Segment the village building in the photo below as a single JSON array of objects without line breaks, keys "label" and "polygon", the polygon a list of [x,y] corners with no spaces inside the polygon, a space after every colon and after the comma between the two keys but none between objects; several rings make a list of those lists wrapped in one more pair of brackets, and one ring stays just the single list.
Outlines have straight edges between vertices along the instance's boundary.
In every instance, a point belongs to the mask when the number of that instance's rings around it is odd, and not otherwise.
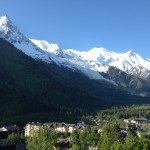
[{"label": "village building", "polygon": [[131,120],[131,123],[138,124],[139,123],[143,123],[147,122],[147,118],[137,118],[133,120]]},{"label": "village building", "polygon": [[75,124],[60,123],[59,123],[47,123],[43,124],[45,125],[51,130],[53,130],[59,132],[67,132],[72,133],[76,128]]},{"label": "village building", "polygon": [[16,149],[15,142],[14,145],[8,145],[8,143],[7,139],[9,134],[14,133],[20,133],[21,131],[21,130],[18,126],[14,125],[15,126],[4,126],[0,128],[0,149],[4,148],[5,149],[12,149],[12,150]]},{"label": "village building", "polygon": [[10,133],[14,133],[13,132],[17,133],[21,130],[20,129],[18,126],[14,125],[15,126],[4,126],[0,128],[0,131],[6,131]]},{"label": "village building", "polygon": [[25,131],[25,137],[32,136],[34,136],[32,135],[36,132],[35,131],[39,130],[39,128],[41,124],[32,122],[32,123],[25,124],[27,125],[24,127]]}]

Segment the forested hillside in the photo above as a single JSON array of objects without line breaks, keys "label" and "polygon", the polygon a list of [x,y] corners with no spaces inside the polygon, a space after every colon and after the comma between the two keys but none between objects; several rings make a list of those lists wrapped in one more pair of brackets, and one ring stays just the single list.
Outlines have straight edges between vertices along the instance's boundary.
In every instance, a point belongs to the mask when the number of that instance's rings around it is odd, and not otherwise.
[{"label": "forested hillside", "polygon": [[100,81],[99,82],[91,80],[79,72],[73,72],[67,69],[58,66],[54,64],[45,64],[35,60],[27,56],[10,44],[4,40],[0,39],[0,104],[1,102],[0,108],[1,116],[0,120],[0,124],[7,123],[25,124],[28,121],[35,121],[58,120],[71,121],[75,120],[79,116],[85,113],[90,112],[94,112],[97,110],[111,106],[131,104],[138,103],[149,103],[149,98],[144,98],[140,97],[132,96],[127,93],[105,83]]}]

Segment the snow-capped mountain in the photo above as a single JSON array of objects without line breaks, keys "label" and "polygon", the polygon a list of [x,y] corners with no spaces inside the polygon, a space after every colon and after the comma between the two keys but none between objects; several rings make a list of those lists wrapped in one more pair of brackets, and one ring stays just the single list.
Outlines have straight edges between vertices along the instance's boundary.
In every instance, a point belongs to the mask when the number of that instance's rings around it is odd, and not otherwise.
[{"label": "snow-capped mountain", "polygon": [[40,59],[44,61],[49,61],[49,56],[45,53],[28,39],[25,35],[20,32],[19,30],[13,23],[9,18],[8,16],[2,16],[4,17],[0,17],[0,37],[4,39],[12,44],[17,48],[23,52],[27,55],[30,56],[35,59]]},{"label": "snow-capped mountain", "polygon": [[110,82],[114,84],[116,84],[115,82],[102,76],[101,72],[102,73],[106,73],[108,72],[110,67],[114,67],[128,74],[137,76],[138,77],[146,80],[150,78],[150,60],[146,59],[143,58],[132,50],[129,51],[125,53],[118,53],[104,49],[105,48],[94,48],[88,51],[79,51],[71,49],[62,50],[57,44],[50,44],[49,42],[42,40],[29,39],[23,34],[19,31],[19,30],[7,16],[2,16],[4,17],[0,17],[0,37],[6,40],[11,43],[17,48],[29,56],[30,56],[35,59],[43,61],[48,63],[55,62],[57,65],[67,67],[73,70],[77,69],[92,79],[102,79]]},{"label": "snow-capped mountain", "polygon": [[60,47],[56,44],[49,44],[48,42],[44,41],[40,41],[32,39],[31,40],[27,38],[24,34],[22,34],[19,30],[13,23],[9,18],[8,16],[2,16],[4,17],[0,17],[0,37],[4,39],[12,44],[17,48],[23,52],[27,55],[37,60],[39,60],[43,61],[47,63],[55,62],[56,64],[60,66],[62,65],[71,69],[77,69],[81,71],[82,73],[86,74],[89,78],[94,79],[102,79],[110,82],[114,84],[114,82],[108,79],[106,79],[102,76],[96,71],[89,68],[88,64],[83,64],[85,63],[80,64],[77,63],[75,64],[67,58],[65,57],[64,53]]},{"label": "snow-capped mountain", "polygon": [[[74,67],[77,68],[86,74],[88,74],[84,71],[83,70],[88,68],[89,69],[98,72],[102,72],[107,73],[108,70],[110,66],[116,67],[117,68],[131,75],[134,75],[144,79],[150,78],[150,61],[146,59],[143,58],[132,50],[129,51],[125,53],[118,53],[111,51],[109,51],[103,48],[94,48],[86,52],[85,51],[83,52],[71,49],[63,50],[63,58],[62,62],[65,64],[69,63],[70,64]],[[36,40],[36,42],[35,43],[33,39],[32,42],[41,48],[41,46],[39,46],[41,42],[41,41]],[[49,51],[48,48],[44,47],[42,47],[43,50],[48,51]],[[50,48],[51,46],[52,45],[46,42],[47,46],[48,44]]]},{"label": "snow-capped mountain", "polygon": [[143,59],[140,55],[136,54],[133,50],[131,50],[125,53],[116,53],[112,51],[109,51],[103,48],[93,48],[93,49],[87,52],[79,52],[72,50],[65,50],[66,55],[67,55],[73,58],[86,61],[90,63],[97,71],[102,72],[107,72],[107,68],[108,70],[109,66],[113,66],[120,69],[121,70],[126,72],[127,73],[139,76],[142,78],[147,78],[150,74],[150,62],[145,59]]}]

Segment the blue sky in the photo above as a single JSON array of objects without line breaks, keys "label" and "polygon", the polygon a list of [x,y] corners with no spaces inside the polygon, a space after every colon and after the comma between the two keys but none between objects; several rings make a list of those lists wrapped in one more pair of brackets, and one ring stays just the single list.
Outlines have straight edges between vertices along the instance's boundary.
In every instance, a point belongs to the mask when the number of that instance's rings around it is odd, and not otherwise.
[{"label": "blue sky", "polygon": [[50,41],[48,42],[52,43],[56,43],[60,45],[63,49],[68,48],[79,50],[88,50],[94,47],[103,47],[109,50],[120,52],[125,52],[131,49],[143,56],[150,59],[150,0],[12,0],[0,0],[0,16],[7,14],[11,19],[27,37],[37,39]]}]

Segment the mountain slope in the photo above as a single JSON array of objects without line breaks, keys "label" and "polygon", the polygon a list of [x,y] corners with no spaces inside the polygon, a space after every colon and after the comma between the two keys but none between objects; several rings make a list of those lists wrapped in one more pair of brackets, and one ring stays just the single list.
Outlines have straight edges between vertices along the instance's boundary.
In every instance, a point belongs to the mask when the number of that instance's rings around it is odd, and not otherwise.
[{"label": "mountain slope", "polygon": [[0,37],[6,40],[12,44],[17,48],[23,52],[27,55],[30,56],[35,59],[41,60],[47,62],[49,62],[50,61],[49,56],[50,55],[44,52],[34,44],[23,34],[19,31],[19,30],[13,23],[9,18],[8,16],[2,16],[4,17],[0,17]]},{"label": "mountain slope", "polygon": [[146,96],[150,96],[150,83],[147,81],[143,79],[139,78],[136,76],[130,75],[125,72],[124,72],[120,70],[115,67],[109,67],[109,69],[107,73],[102,73],[102,75],[106,78],[108,78],[114,81],[118,84],[120,88],[125,90],[129,92],[135,94],[133,95]]},{"label": "mountain slope", "polygon": [[86,52],[82,52],[70,49],[63,50],[56,44],[51,44],[46,41],[42,41],[31,39],[29,40],[26,36],[22,34],[19,30],[7,16],[3,16],[5,17],[0,17],[0,37],[1,37],[11,43],[17,48],[27,55],[33,58],[38,61],[46,62],[50,65],[54,63],[61,67],[66,67],[64,68],[69,69],[73,72],[80,72],[86,75],[89,79],[93,79],[97,81],[105,82],[105,84],[111,84],[117,86],[116,88],[120,88],[126,90],[132,94],[143,96],[150,96],[150,61],[141,57],[132,50],[128,52],[124,53],[118,53],[111,51],[109,51],[103,48],[94,48]]},{"label": "mountain slope", "polygon": [[[86,52],[82,52],[70,49],[65,50],[61,51],[61,52],[60,56],[57,52],[57,54],[61,60],[61,63],[65,64],[66,63],[71,63],[75,67],[82,71],[83,70],[85,70],[82,68],[89,68],[95,72],[99,72],[99,73],[103,72],[107,72],[110,66],[116,67],[117,68],[127,73],[128,74],[133,75],[145,80],[149,80],[150,78],[150,63],[148,59],[145,59],[141,57],[141,56],[137,54],[132,50],[129,51],[125,53],[118,53],[111,51],[109,51],[103,48],[94,48]],[[44,51],[48,51],[54,53],[53,51],[49,51],[49,47],[53,47],[51,46],[53,45],[45,41],[44,40],[44,43],[41,42],[43,41],[30,39],[33,43],[44,50]],[[83,72],[87,75],[89,74],[87,72]]]},{"label": "mountain slope", "polygon": [[[79,70],[90,78],[98,80],[98,79],[102,79],[117,86],[133,94],[139,95],[142,96],[150,96],[150,63],[148,60],[144,59],[133,51],[132,50],[128,52],[124,53],[117,53],[110,51],[105,50],[107,49],[101,48],[95,48],[87,52],[81,52],[74,50],[71,49],[63,50],[63,58],[61,54],[60,58],[62,61],[62,65],[68,64],[69,66],[67,67],[71,68],[75,68]],[[36,40],[36,45],[39,42],[41,41]]]},{"label": "mountain slope", "polygon": [[7,16],[2,16],[4,17],[0,17],[0,37],[1,37],[14,45],[14,46],[33,58],[39,60],[41,60],[48,63],[54,62],[58,65],[62,65],[69,68],[73,69],[77,69],[88,76],[89,78],[94,79],[102,79],[112,83],[115,84],[114,82],[104,78],[100,73],[103,72],[107,72],[110,66],[116,67],[117,68],[127,73],[128,74],[136,76],[139,78],[150,81],[150,61],[147,59],[142,58],[141,56],[137,54],[132,50],[128,52],[124,53],[116,53],[112,51],[109,51],[103,48],[94,48],[86,52],[81,52],[74,50],[69,49],[67,50],[63,50],[56,44],[51,44],[46,41],[42,41],[31,39],[29,40],[26,36],[22,34],[19,30]]},{"label": "mountain slope", "polygon": [[5,123],[18,123],[22,124],[28,121],[43,121],[50,120],[54,121],[63,120],[71,120],[76,117],[87,112],[94,112],[99,109],[108,107],[116,105],[126,105],[138,103],[149,103],[149,98],[144,98],[132,96],[123,91],[115,88],[115,86],[106,85],[106,83],[93,81],[88,79],[85,75],[78,72],[73,72],[65,68],[59,67],[54,64],[47,64],[36,61],[19,51],[9,43],[1,39],[0,40],[0,104],[1,120],[0,124]]},{"label": "mountain slope", "polygon": [[20,114],[26,114],[38,112],[51,112],[67,110],[69,111],[72,109],[78,110],[78,107],[84,109],[88,109],[91,105],[91,110],[95,107],[95,103],[88,105],[88,100],[93,99],[94,102],[97,98],[83,89],[78,87],[78,86],[64,78],[46,66],[35,61],[31,58],[25,55],[16,49],[8,43],[0,39],[0,78],[1,78],[0,82],[1,88],[0,99],[2,104],[1,107],[1,112],[1,117],[4,118],[7,110],[7,117],[9,117]]},{"label": "mountain slope", "polygon": [[60,66],[64,66],[68,68],[71,68],[72,70],[77,69],[79,70],[88,76],[89,78],[101,80],[101,79],[105,80],[114,84],[114,82],[104,78],[96,71],[91,69],[88,69],[88,64],[81,63],[84,65],[76,64],[72,63],[69,59],[65,57],[63,51],[55,44],[50,44],[45,41],[30,40],[23,34],[19,31],[19,30],[8,17],[9,16],[2,16],[4,17],[0,17],[0,37],[1,37],[6,40],[12,44],[17,48],[23,52],[27,55],[37,60],[39,60],[49,63],[55,62],[56,64]]},{"label": "mountain slope", "polygon": [[[150,62],[145,59],[144,59],[133,51],[132,50],[128,52],[124,53],[116,53],[112,51],[109,51],[103,48],[93,48],[92,50],[85,52],[80,52],[73,50],[66,50],[64,51],[66,55],[71,57],[72,59],[76,59],[79,61],[85,61],[89,63],[93,69],[94,69],[100,72],[107,72],[109,67],[112,66],[117,68],[131,75],[134,75],[139,77],[140,78],[146,79],[150,77]],[[103,71],[103,69],[105,65],[105,69]]]}]

